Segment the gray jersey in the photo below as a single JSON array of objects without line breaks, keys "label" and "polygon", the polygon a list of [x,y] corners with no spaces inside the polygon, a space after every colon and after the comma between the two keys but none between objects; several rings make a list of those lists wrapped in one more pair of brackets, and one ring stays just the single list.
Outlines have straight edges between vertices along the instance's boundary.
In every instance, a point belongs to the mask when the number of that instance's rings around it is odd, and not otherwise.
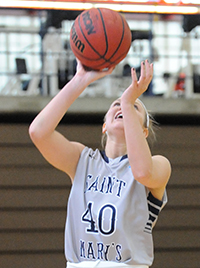
[{"label": "gray jersey", "polygon": [[104,158],[99,150],[94,151],[86,147],[82,152],[79,160],[74,181],[68,201],[68,209],[65,236],[65,253],[67,261],[75,263],[83,261],[95,261],[97,260],[121,262],[132,265],[151,265],[153,260],[153,252],[152,229],[156,222],[160,211],[167,201],[166,192],[162,202],[153,197],[146,187],[134,179],[127,156],[110,162],[104,154]]}]

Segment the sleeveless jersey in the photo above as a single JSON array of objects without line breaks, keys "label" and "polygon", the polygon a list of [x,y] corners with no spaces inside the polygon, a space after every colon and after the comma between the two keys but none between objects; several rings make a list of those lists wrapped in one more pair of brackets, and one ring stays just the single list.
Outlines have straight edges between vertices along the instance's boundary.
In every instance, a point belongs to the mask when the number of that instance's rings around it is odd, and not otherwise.
[{"label": "sleeveless jersey", "polygon": [[68,208],[65,235],[65,253],[67,261],[74,263],[85,261],[94,261],[98,260],[105,261],[111,261],[133,265],[145,265],[150,266],[153,261],[153,249],[152,230],[157,220],[159,213],[167,201],[167,197],[165,192],[162,202],[154,197],[145,186],[135,180],[133,176],[127,156],[122,157],[117,161],[110,161],[104,154],[104,158],[99,150],[95,150],[85,147],[81,154],[68,202]]}]

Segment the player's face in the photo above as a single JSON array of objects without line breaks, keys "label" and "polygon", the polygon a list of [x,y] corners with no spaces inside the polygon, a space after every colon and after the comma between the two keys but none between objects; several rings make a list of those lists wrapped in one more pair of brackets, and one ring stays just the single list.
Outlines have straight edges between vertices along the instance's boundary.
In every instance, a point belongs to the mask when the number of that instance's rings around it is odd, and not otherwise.
[{"label": "player's face", "polygon": [[[121,109],[121,100],[120,98],[118,99],[112,103],[106,115],[106,125],[108,129],[109,127],[108,125],[114,124],[115,125],[123,127],[123,115]],[[136,111],[139,121],[142,127],[144,128],[144,123],[146,119],[146,112],[142,104],[139,100],[136,100],[135,104],[134,102],[134,107]]]},{"label": "player's face", "polygon": [[[123,116],[121,109],[121,100],[120,98],[113,102],[108,111],[104,119],[105,121],[102,128],[102,133],[107,135],[103,135],[103,147],[107,145],[104,145],[110,140],[117,143],[118,145],[121,144],[121,145],[126,147],[126,142],[124,133],[124,129]],[[147,122],[149,120],[148,113],[143,105],[139,99],[134,103],[134,107],[136,111],[141,127],[145,137],[146,139],[148,136],[148,128],[147,126],[146,128]],[[148,120],[147,119],[148,116]]]}]

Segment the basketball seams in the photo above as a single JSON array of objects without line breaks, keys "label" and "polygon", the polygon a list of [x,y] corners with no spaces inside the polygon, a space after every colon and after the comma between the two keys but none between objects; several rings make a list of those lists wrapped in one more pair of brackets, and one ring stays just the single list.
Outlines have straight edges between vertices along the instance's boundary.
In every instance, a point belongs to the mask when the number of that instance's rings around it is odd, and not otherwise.
[{"label": "basketball seams", "polygon": [[[104,58],[106,62],[108,62],[113,65],[115,65],[115,61],[116,62],[125,55],[128,53],[126,52],[120,55],[120,57],[119,57],[113,61],[112,60],[112,59],[114,56],[118,51],[121,46],[121,44],[122,44],[125,32],[125,25],[123,17],[122,18],[121,14],[119,14],[121,19],[122,25],[122,35],[119,43],[118,46],[114,52],[108,59]],[[101,67],[99,66],[104,65],[102,64],[95,67]],[[105,31],[106,33],[106,28]]]},{"label": "basketball seams", "polygon": [[[104,59],[105,61],[104,56],[103,54],[103,56],[94,48],[85,35],[83,30],[81,26],[80,19],[81,16],[79,16],[78,21],[79,27],[84,38],[87,43],[92,49],[100,58],[100,59]],[[85,58],[84,55],[83,57]],[[98,58],[97,60],[99,60]]]},{"label": "basketball seams", "polygon": [[118,13],[118,17],[114,15],[111,11],[106,10],[102,8],[97,8],[96,11],[92,9],[91,13],[87,11],[87,13],[81,14],[77,19],[74,25],[74,30],[75,32],[71,38],[72,29],[70,35],[70,44],[72,45],[72,49],[75,55],[85,66],[89,66],[94,69],[99,70],[107,67],[110,68],[110,67],[118,64],[127,54],[131,44],[131,39],[128,32],[129,27],[122,15]]},{"label": "basketball seams", "polygon": [[115,51],[109,59],[110,61],[112,59],[119,49],[122,43],[124,36],[124,31],[125,33],[124,29],[125,29],[124,25],[124,21],[121,15],[120,15],[122,23],[122,27],[123,26],[121,39],[118,46]]},{"label": "basketball seams", "polygon": [[[96,62],[102,60],[104,60],[104,61],[102,64],[106,64],[105,63],[105,59],[104,58],[100,58],[94,59],[87,57],[76,51],[76,55],[77,55],[83,59],[88,60],[91,62]],[[109,62],[110,64],[110,61]]]},{"label": "basketball seams", "polygon": [[[122,54],[121,53],[120,58],[119,56],[116,60],[115,58],[115,61],[111,61],[111,60],[108,61],[110,64],[109,68],[116,65],[116,62],[119,63],[118,60],[119,62],[121,58],[124,58],[122,57],[128,53],[126,52]],[[93,66],[93,68],[99,69],[99,70],[103,68],[101,68],[104,64],[105,66],[105,62],[102,63],[98,65]],[[97,59],[96,62],[98,61]],[[107,67],[102,67],[105,68]]]},{"label": "basketball seams", "polygon": [[104,57],[106,54],[108,50],[108,39],[105,25],[103,16],[101,11],[98,7],[97,9],[99,13],[101,18],[102,24],[104,30],[104,34],[106,43],[106,49],[104,55],[101,55]]}]

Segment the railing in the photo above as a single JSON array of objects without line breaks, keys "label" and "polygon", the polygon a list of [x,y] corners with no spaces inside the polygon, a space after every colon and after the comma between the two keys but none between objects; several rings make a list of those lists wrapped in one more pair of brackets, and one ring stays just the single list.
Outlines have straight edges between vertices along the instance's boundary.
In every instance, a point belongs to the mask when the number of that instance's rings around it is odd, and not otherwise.
[{"label": "railing", "polygon": [[[137,70],[139,76],[140,62],[146,58],[154,62],[154,77],[150,86],[145,95],[160,95],[166,98],[173,97],[198,98],[200,94],[200,52],[199,48],[200,40],[200,32],[198,27],[189,33],[185,33],[182,28],[182,16],[177,16],[170,20],[158,18],[152,15],[150,20],[148,17],[137,16],[132,18],[126,18],[132,31],[133,41],[129,52],[127,56],[121,63],[117,65],[113,73],[99,82],[97,82],[88,87],[81,96],[98,97],[98,96],[111,97],[119,96],[131,82],[130,73],[130,67],[134,66]],[[71,79],[75,72],[75,65],[76,61],[69,44],[69,33],[73,21],[64,21],[61,28],[49,27],[44,34],[42,31],[42,22],[46,19],[45,14],[41,18],[41,13],[36,14],[30,18],[24,15],[24,19],[30,24],[23,25],[17,22],[15,14],[11,17],[15,19],[16,25],[12,22],[3,24],[3,18],[0,22],[1,36],[0,43],[0,95],[13,96],[35,95],[48,96],[55,96],[63,86]]]}]

